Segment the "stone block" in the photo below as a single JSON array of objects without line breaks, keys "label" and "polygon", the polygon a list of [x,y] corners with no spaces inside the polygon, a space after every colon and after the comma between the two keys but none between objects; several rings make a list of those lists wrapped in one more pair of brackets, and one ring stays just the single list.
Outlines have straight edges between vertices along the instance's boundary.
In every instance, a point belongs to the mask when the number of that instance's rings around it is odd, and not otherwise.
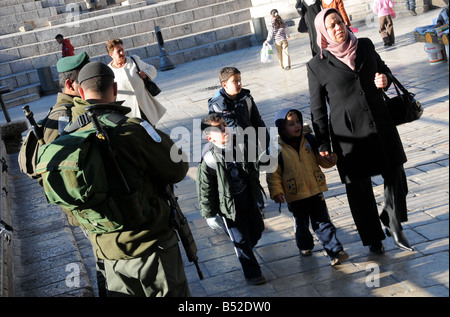
[{"label": "stone block", "polygon": [[190,24],[183,24],[185,25],[180,25],[170,28],[170,36],[167,38],[168,37],[162,37],[165,38],[169,39],[181,37],[187,35],[185,34],[190,34],[194,33],[191,27],[193,26]]},{"label": "stone block", "polygon": [[213,9],[210,5],[209,7],[202,7],[197,9],[193,11],[194,15],[194,20],[199,20],[205,18],[210,17],[214,15]]},{"label": "stone block", "polygon": [[[0,72],[3,76],[1,77],[6,76],[12,74],[12,71],[9,63],[0,63]],[[0,86],[4,85],[3,82],[0,81]]]},{"label": "stone block", "polygon": [[153,45],[149,45],[145,47],[146,51],[146,56],[152,57],[155,56],[159,56],[159,49],[158,45],[154,44]]},{"label": "stone block", "polygon": [[176,3],[171,3],[164,4],[156,7],[157,15],[157,16],[161,17],[170,15],[178,11],[176,7]]},{"label": "stone block", "polygon": [[133,23],[141,20],[141,16],[139,11],[130,11],[132,12],[127,12],[127,14],[114,15],[113,18],[114,23],[116,26],[125,25],[123,24]]},{"label": "stone block", "polygon": [[227,27],[228,27],[232,24],[231,23],[230,15],[221,15],[223,16],[213,17],[212,18],[214,28]]},{"label": "stone block", "polygon": [[15,48],[10,48],[12,49],[2,50],[0,52],[0,58],[2,62],[7,62],[19,59],[20,57],[19,49]]},{"label": "stone block", "polygon": [[159,17],[154,19],[154,22],[155,26],[159,26],[161,30],[166,29],[164,28],[169,28],[175,25],[173,18],[173,16],[161,16]]},{"label": "stone block", "polygon": [[114,38],[123,38],[131,36],[129,35],[134,35],[135,33],[134,25],[132,24],[126,24],[126,25],[115,27],[113,32],[112,33],[114,36]]},{"label": "stone block", "polygon": [[[97,56],[105,54],[107,54],[105,43],[99,43],[91,45],[87,47],[86,47],[88,55],[91,56]],[[85,50],[84,46],[83,49],[84,50]],[[109,59],[109,54],[108,57]]]},{"label": "stone block", "polygon": [[146,46],[156,43],[156,40],[154,32],[150,33],[143,33],[142,35],[135,37],[133,37],[133,47]]},{"label": "stone block", "polygon": [[206,31],[213,29],[214,29],[214,27],[212,19],[203,19],[205,20],[197,21],[191,23],[192,32],[195,33],[203,32]]},{"label": "stone block", "polygon": [[194,12],[192,11],[188,11],[179,13],[173,15],[174,23],[176,25],[180,24],[187,23],[194,21]]},{"label": "stone block", "polygon": [[251,28],[250,23],[246,22],[246,23],[235,25],[232,27],[233,35],[234,37],[238,37],[243,35],[250,34],[251,32]]},{"label": "stone block", "polygon": [[30,45],[28,46],[20,46],[22,47],[18,48],[19,56],[21,58],[25,58],[34,56],[39,55],[39,47],[36,45]]},{"label": "stone block", "polygon": [[33,30],[33,28],[32,24],[28,23],[27,23],[23,26],[19,27],[19,31],[21,32],[25,32]]},{"label": "stone block", "polygon": [[81,34],[72,36],[69,39],[73,47],[76,48],[86,46],[93,44],[91,40],[90,35],[89,33],[83,33]]},{"label": "stone block", "polygon": [[141,16],[141,20],[146,20],[156,18],[158,17],[158,13],[155,7],[149,7],[145,9],[140,11]]},{"label": "stone block", "polygon": [[195,35],[195,38],[198,46],[200,46],[208,43],[212,43],[216,41],[216,36],[215,32],[211,31],[209,32],[207,32],[200,34]]},{"label": "stone block", "polygon": [[218,41],[224,40],[232,38],[233,34],[231,29],[229,28],[223,28],[215,31],[216,33],[216,37]]},{"label": "stone block", "polygon": [[37,69],[38,68],[51,66],[56,64],[60,55],[61,54],[47,54],[49,55],[44,55],[38,56],[31,58],[33,68]]}]

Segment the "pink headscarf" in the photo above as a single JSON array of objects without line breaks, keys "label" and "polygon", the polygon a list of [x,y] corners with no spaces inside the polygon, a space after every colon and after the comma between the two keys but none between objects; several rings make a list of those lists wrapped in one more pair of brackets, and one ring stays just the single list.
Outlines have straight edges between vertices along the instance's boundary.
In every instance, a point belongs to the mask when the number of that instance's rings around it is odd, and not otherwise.
[{"label": "pink headscarf", "polygon": [[338,10],[332,8],[328,8],[323,10],[318,13],[315,19],[315,25],[317,33],[317,43],[320,48],[321,52],[321,58],[323,58],[322,51],[324,48],[328,51],[339,60],[346,64],[353,70],[355,69],[355,64],[356,52],[358,40],[354,34],[347,27],[347,37],[345,41],[341,43],[338,43],[332,40],[328,34],[325,23],[325,17],[328,11],[332,10],[338,14],[342,19],[342,17]]}]

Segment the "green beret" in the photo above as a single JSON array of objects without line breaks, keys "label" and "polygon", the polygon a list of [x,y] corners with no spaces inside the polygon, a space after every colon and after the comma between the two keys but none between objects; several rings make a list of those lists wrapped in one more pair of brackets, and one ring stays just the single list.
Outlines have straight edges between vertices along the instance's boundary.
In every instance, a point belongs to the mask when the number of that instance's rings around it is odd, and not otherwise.
[{"label": "green beret", "polygon": [[109,77],[113,78],[115,77],[114,73],[110,67],[100,62],[98,62],[94,61],[87,64],[81,69],[78,75],[78,81],[80,84],[86,80],[97,77]]},{"label": "green beret", "polygon": [[90,61],[88,54],[85,52],[83,52],[76,55],[62,58],[57,62],[57,70],[60,74],[61,73],[81,68],[82,67]]}]

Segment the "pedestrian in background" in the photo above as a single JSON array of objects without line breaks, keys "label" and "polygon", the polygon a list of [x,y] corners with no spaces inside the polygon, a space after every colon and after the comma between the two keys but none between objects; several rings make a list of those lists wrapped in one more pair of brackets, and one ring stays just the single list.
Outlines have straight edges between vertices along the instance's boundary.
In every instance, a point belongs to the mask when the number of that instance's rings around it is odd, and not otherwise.
[{"label": "pedestrian in background", "polygon": [[[114,71],[118,91],[117,100],[124,100],[123,106],[131,108],[131,112],[127,116],[141,118],[155,125],[161,118],[165,114],[166,110],[155,97],[152,96],[147,90],[144,83],[143,78],[148,77],[153,81],[157,75],[157,71],[155,67],[142,61],[139,56],[133,54],[132,58],[127,58],[123,45],[122,39],[113,39],[106,42],[106,48],[112,60],[108,65]],[[137,65],[141,71],[137,71]]]},{"label": "pedestrian in background", "polygon": [[316,35],[316,31],[314,23],[314,20],[316,16],[322,9],[321,5],[322,1],[320,0],[297,0],[296,7],[297,10],[301,10],[303,14],[308,31],[312,56],[314,57],[320,50],[317,44]]},{"label": "pedestrian in background", "polygon": [[62,34],[58,34],[55,38],[58,43],[62,45],[62,57],[74,56],[74,48],[68,39],[64,39],[63,35]]},{"label": "pedestrian in background", "polygon": [[417,14],[415,10],[416,6],[416,1],[414,0],[405,0],[406,9],[414,16],[418,15]]},{"label": "pedestrian in background", "polygon": [[270,11],[271,20],[266,41],[263,43],[269,43],[273,38],[281,68],[287,70],[291,69],[291,64],[289,52],[288,47],[288,41],[290,37],[288,26],[283,20],[276,9]]},{"label": "pedestrian in background", "polygon": [[384,43],[384,46],[391,46],[395,43],[395,39],[393,23],[393,18],[391,15],[391,11],[394,6],[393,2],[390,0],[375,0],[373,4],[373,12],[378,15],[379,19],[379,32]]},{"label": "pedestrian in background", "polygon": [[349,27],[351,26],[351,23],[349,18],[346,12],[344,5],[344,1],[342,0],[322,0],[322,5],[323,9],[332,8],[333,8],[339,11],[346,25]]},{"label": "pedestrian in background", "polygon": [[[320,155],[327,157],[333,151],[338,157],[337,166],[341,181],[345,184],[349,206],[363,244],[369,247],[372,252],[381,254],[385,251],[382,242],[385,238],[380,221],[384,224],[387,235],[391,235],[399,248],[412,251],[402,229],[401,222],[407,221],[407,212],[406,197],[408,190],[406,177],[403,165],[407,160],[400,136],[387,109],[381,89],[387,89],[390,84],[388,77],[391,71],[377,53],[373,44],[368,38],[357,38],[346,26],[339,12],[335,9],[325,9],[317,15],[315,22],[318,36],[317,41],[323,51],[307,63],[308,80],[311,103],[311,117]],[[379,216],[370,176],[381,175],[384,180],[384,208]]]}]

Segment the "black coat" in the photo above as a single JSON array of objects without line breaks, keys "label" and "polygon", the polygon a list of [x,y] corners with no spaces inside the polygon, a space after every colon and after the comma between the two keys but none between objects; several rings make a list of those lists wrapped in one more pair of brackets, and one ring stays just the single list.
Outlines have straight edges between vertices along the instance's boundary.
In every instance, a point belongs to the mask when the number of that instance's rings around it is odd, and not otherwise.
[{"label": "black coat", "polygon": [[317,44],[316,37],[316,30],[314,22],[316,16],[322,9],[321,5],[322,1],[320,0],[316,0],[315,3],[310,6],[303,0],[297,0],[296,7],[298,11],[301,7],[302,17],[305,21],[308,31],[310,42],[311,51],[313,58],[320,50]]},{"label": "black coat", "polygon": [[[338,155],[338,169],[342,182],[349,183],[353,179],[381,174],[393,167],[401,165],[406,162],[406,156],[396,127],[392,122],[384,101],[381,90],[377,89],[374,82],[376,72],[387,74],[391,71],[376,52],[373,44],[368,38],[360,38],[358,42],[354,71],[327,51],[323,51],[324,58],[320,59],[320,53],[310,60],[307,65],[311,105],[311,115],[314,131],[321,151],[332,150]],[[327,101],[330,113],[328,117]]]}]

